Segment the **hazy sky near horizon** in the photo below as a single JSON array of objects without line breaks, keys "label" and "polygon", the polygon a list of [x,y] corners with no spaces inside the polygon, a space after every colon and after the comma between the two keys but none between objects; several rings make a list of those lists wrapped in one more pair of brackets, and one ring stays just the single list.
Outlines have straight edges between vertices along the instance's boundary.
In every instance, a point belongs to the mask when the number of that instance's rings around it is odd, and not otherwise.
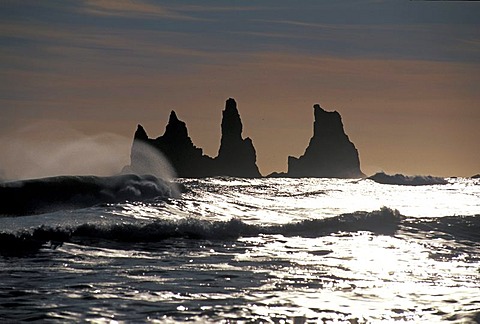
[{"label": "hazy sky near horizon", "polygon": [[214,1],[98,0],[2,0],[0,7],[0,177],[28,177],[50,175],[51,171],[93,173],[128,162],[131,140],[138,122],[145,127],[150,138],[163,134],[170,110],[175,110],[179,118],[185,121],[194,144],[215,157],[219,149],[221,112],[228,97],[235,98],[243,121],[244,137],[251,137],[257,152],[257,162],[263,175],[276,171],[286,171],[288,155],[302,155],[313,132],[313,104],[318,103],[327,110],[341,112],[346,132],[359,150],[362,170],[369,175],[380,170],[391,173],[469,176],[480,172],[480,2],[456,1]]}]

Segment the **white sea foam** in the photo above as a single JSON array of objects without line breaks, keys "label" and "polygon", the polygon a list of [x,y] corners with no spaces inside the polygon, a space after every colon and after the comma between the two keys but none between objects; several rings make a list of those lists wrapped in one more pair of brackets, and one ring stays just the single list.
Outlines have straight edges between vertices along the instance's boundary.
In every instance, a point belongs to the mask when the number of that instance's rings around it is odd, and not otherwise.
[{"label": "white sea foam", "polygon": [[429,185],[446,184],[449,182],[445,178],[430,176],[422,176],[418,175],[412,176],[408,176],[401,174],[390,175],[380,172],[367,178],[369,179],[382,184],[403,185],[417,186],[422,185]]},{"label": "white sea foam", "polygon": [[0,209],[0,215],[19,215],[36,214],[68,209],[89,207],[104,203],[116,203],[128,201],[142,201],[155,198],[160,199],[178,197],[179,194],[174,183],[170,183],[150,175],[138,175],[129,174],[108,177],[86,176],[61,176],[0,183],[0,195],[3,199]]},{"label": "white sea foam", "polygon": [[385,321],[444,322],[474,322],[479,320],[480,242],[480,187],[476,179],[449,179],[447,185],[407,186],[387,186],[368,180],[322,179],[252,179],[214,178],[209,179],[180,179],[187,189],[181,198],[102,204],[94,207],[28,216],[0,218],[2,252],[6,257],[0,256],[0,304],[5,306],[0,312],[3,319],[13,321],[38,319],[55,322],[108,321],[142,322],[155,321],[169,322],[182,321],[211,322],[229,321],[260,322],[378,322]]}]

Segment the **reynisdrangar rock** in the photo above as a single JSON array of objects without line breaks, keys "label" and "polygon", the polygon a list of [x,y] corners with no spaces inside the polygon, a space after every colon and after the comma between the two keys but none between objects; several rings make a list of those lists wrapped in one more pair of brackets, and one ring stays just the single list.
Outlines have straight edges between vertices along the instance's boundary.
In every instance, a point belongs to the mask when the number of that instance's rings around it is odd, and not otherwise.
[{"label": "reynisdrangar rock", "polygon": [[[221,134],[221,142],[217,157],[213,158],[204,154],[202,149],[195,146],[189,136],[186,124],[177,117],[176,113],[172,111],[167,125],[163,135],[155,139],[150,139],[143,127],[139,124],[135,134],[131,154],[131,165],[125,168],[125,172],[145,173],[151,166],[146,167],[141,150],[142,145],[148,145],[161,152],[171,164],[175,170],[178,177],[198,177],[221,176],[248,177],[261,177],[256,161],[256,151],[251,138],[242,138],[243,125],[234,99],[230,98],[226,102],[225,108],[222,113]],[[317,103],[314,107],[314,120],[313,135],[303,155],[298,158],[288,156],[288,172],[273,175],[292,177],[323,177],[356,178],[365,176],[360,169],[360,163],[357,149],[345,133],[340,115],[337,111],[331,112],[324,111]]]},{"label": "reynisdrangar rock", "polygon": [[218,155],[215,159],[203,154],[203,150],[195,146],[189,136],[185,122],[178,119],[176,113],[172,111],[164,134],[156,139],[150,139],[142,126],[138,125],[131,151],[131,164],[126,171],[141,172],[147,169],[142,165],[146,162],[142,160],[141,146],[147,144],[158,150],[166,157],[173,167],[178,177],[204,177],[215,176],[260,177],[261,175],[256,164],[256,153],[251,138],[242,139],[242,132],[243,127],[237,108],[235,100],[231,98],[227,100],[222,120],[222,134],[221,143]]},{"label": "reynisdrangar rock", "polygon": [[358,152],[354,145],[349,139],[344,130],[340,114],[336,111],[330,112],[324,110],[319,104],[314,104],[314,119],[313,135],[303,155],[298,158],[290,156],[288,158],[288,171],[287,175],[291,177],[324,177],[347,178],[356,178],[364,176],[360,168],[360,164]]}]

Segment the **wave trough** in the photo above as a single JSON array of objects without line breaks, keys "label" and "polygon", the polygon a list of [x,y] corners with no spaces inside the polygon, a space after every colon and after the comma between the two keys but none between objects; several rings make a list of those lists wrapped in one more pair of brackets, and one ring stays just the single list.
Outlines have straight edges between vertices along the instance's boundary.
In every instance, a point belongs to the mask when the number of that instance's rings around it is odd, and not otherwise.
[{"label": "wave trough", "polygon": [[[90,322],[215,322],[228,321],[289,323],[330,322],[357,323],[407,321],[431,323],[448,321],[452,323],[475,322],[480,316],[478,293],[480,286],[480,182],[476,179],[451,178],[446,185],[402,186],[387,186],[368,180],[289,178],[247,179],[222,177],[201,179],[176,179],[186,188],[181,197],[171,198],[167,191],[135,187],[126,191],[133,201],[99,204],[79,209],[61,209],[43,214],[0,216],[0,317],[7,321]],[[126,179],[141,180],[125,177],[118,188],[125,188]],[[151,191],[156,198],[144,200]],[[120,189],[113,192],[118,198]],[[109,189],[113,184],[101,187]]]}]

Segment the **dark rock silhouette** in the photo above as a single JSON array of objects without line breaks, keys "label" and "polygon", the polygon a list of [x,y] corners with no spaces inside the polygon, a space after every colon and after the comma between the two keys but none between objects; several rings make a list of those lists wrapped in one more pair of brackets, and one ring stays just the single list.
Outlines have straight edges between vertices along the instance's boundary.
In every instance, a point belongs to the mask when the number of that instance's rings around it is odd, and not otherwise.
[{"label": "dark rock silhouette", "polygon": [[[198,177],[221,176],[252,177],[262,177],[256,164],[256,151],[250,138],[242,138],[243,125],[234,99],[228,98],[223,112],[221,128],[222,134],[220,147],[216,159],[203,154],[203,150],[195,146],[188,135],[188,131],[185,123],[177,118],[176,113],[172,111],[164,134],[156,139],[150,139],[140,124],[135,133],[131,154],[131,165],[124,169],[129,172],[146,173],[144,165],[145,161],[142,146],[149,145],[162,153],[172,165],[178,177]],[[271,177],[323,177],[356,178],[365,176],[360,169],[360,164],[357,150],[344,131],[340,114],[336,112],[327,112],[317,104],[314,107],[314,133],[303,156],[297,158],[289,156],[288,161],[288,173],[271,173]]]},{"label": "dark rock silhouette", "polygon": [[131,154],[131,165],[126,169],[136,171],[143,169],[142,146],[146,144],[151,146],[163,153],[175,170],[178,177],[197,177],[220,176],[255,177],[261,177],[256,164],[256,153],[250,138],[242,139],[242,123],[237,109],[235,100],[231,98],[227,100],[222,120],[222,137],[218,156],[214,159],[204,154],[202,149],[195,146],[189,136],[185,122],[179,120],[174,111],[172,111],[164,134],[156,139],[150,139],[142,126],[138,125],[134,138]]},{"label": "dark rock silhouette", "polygon": [[242,139],[242,132],[243,128],[240,116],[237,109],[235,99],[229,98],[226,102],[225,110],[223,112],[222,124],[221,125],[222,133],[221,142],[218,154],[215,160],[217,171],[219,175],[246,177],[261,177],[260,173],[256,164],[256,151],[250,138]]},{"label": "dark rock silhouette", "polygon": [[281,178],[288,177],[288,174],[285,172],[273,172],[269,174],[265,177],[270,178]]},{"label": "dark rock silhouette", "polygon": [[188,135],[188,131],[185,122],[179,120],[175,112],[171,111],[168,123],[163,135],[155,139],[150,139],[142,126],[138,124],[134,137],[131,153],[131,164],[126,170],[138,173],[146,173],[152,168],[148,164],[152,162],[145,158],[145,145],[148,145],[160,151],[164,155],[174,168],[178,177],[202,177],[214,175],[213,170],[213,159],[203,154],[203,150],[195,146]]},{"label": "dark rock silhouette", "polygon": [[480,174],[477,174],[470,177],[473,179],[479,179],[480,178]]},{"label": "dark rock silhouette", "polygon": [[343,125],[340,114],[336,111],[332,112],[328,112],[323,109],[318,104],[314,104],[314,133],[303,156],[297,158],[290,156],[288,158],[288,176],[293,177],[324,177],[347,178],[356,178],[365,176],[360,169],[360,164],[357,150],[344,131]]}]

